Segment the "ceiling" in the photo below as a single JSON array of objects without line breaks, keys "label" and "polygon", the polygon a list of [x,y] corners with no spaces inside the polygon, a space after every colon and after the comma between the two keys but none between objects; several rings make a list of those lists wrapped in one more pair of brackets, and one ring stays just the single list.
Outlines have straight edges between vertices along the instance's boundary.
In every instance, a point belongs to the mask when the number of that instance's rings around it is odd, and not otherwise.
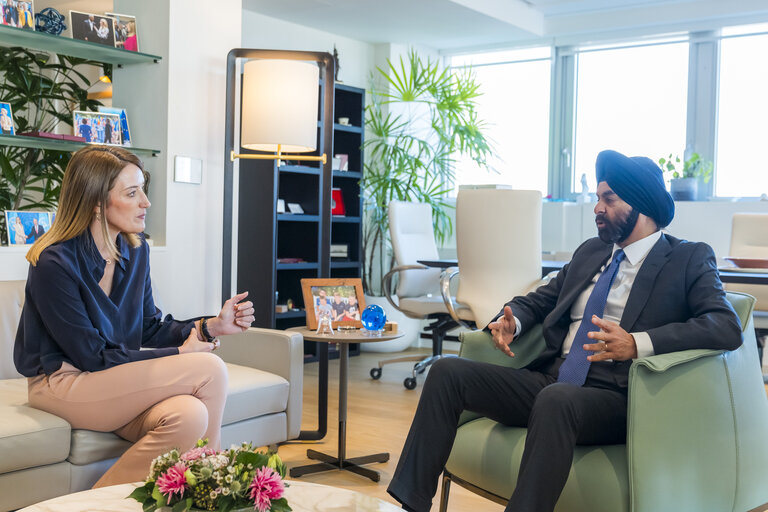
[{"label": "ceiling", "polygon": [[714,28],[722,25],[768,21],[768,0],[277,0],[243,0],[243,8],[260,14],[357,40],[373,43],[400,43],[425,46],[444,51],[500,46],[506,44],[558,38],[588,38],[591,34],[630,31],[655,31]]}]

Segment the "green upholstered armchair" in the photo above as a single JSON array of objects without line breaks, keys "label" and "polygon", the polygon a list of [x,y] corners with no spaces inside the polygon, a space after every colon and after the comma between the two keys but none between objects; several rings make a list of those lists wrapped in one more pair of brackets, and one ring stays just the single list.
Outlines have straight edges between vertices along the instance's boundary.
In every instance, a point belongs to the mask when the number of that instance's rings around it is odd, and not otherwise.
[{"label": "green upholstered armchair", "polygon": [[[768,503],[768,401],[762,379],[752,320],[754,298],[746,294],[728,293],[727,297],[740,317],[744,339],[743,345],[734,351],[692,350],[653,356],[636,360],[631,367],[629,377],[627,445],[577,446],[569,478],[556,507],[556,511],[611,512],[746,512]],[[504,505],[514,490],[527,429],[504,426],[487,418],[464,412],[444,474],[440,510],[446,511],[451,481]],[[509,358],[494,348],[489,334],[478,331],[463,334],[460,357],[515,367],[525,366],[544,345],[539,326],[514,342],[515,358]]]}]

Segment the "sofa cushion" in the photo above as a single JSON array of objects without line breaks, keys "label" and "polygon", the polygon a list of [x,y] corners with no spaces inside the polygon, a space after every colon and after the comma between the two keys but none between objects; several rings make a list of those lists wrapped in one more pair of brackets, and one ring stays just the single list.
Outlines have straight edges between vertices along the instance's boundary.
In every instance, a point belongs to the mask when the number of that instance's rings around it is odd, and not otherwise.
[{"label": "sofa cushion", "polygon": [[24,300],[25,280],[17,281],[0,281],[0,379],[15,378],[22,376],[16,371],[13,358],[14,342]]},{"label": "sofa cushion", "polygon": [[286,410],[290,384],[287,380],[277,375],[260,370],[235,364],[227,363],[228,375],[228,394],[222,424],[226,425],[250,418],[255,418],[267,414],[282,412]]},{"label": "sofa cushion", "polygon": [[71,463],[77,465],[85,465],[90,463],[119,457],[134,444],[110,432],[99,432],[81,429],[73,429],[71,435],[71,449],[67,460]]},{"label": "sofa cushion", "polygon": [[64,461],[69,453],[70,443],[70,426],[65,420],[43,411],[35,409],[25,405],[9,405],[1,404],[0,410],[0,473],[3,473],[55,463]]},{"label": "sofa cushion", "polygon": [[28,401],[27,380],[26,378],[15,378],[13,379],[6,379],[0,380],[0,404],[7,405],[26,405]]}]

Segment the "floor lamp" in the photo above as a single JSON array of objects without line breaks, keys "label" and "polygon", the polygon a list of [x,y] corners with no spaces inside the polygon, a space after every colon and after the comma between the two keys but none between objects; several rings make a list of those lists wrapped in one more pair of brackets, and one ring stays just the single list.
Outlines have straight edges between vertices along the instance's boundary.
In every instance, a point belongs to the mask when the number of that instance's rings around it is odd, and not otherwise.
[{"label": "floor lamp", "polygon": [[[222,302],[231,297],[233,196],[234,164],[235,159],[267,159],[278,160],[282,159],[323,162],[323,176],[330,176],[333,128],[334,60],[330,53],[277,50],[239,49],[230,50],[227,57],[223,221]],[[320,180],[321,254],[330,252],[331,210],[331,180]],[[321,109],[324,147],[320,150],[320,157],[291,154],[316,151],[318,92],[320,79],[324,80],[324,91]],[[239,146],[235,141],[236,86],[239,78],[238,59],[247,59],[243,67],[240,115],[241,125]],[[329,258],[321,259],[321,275],[329,275],[330,268]],[[239,154],[238,150],[241,146],[247,149],[263,152],[254,154]]]}]

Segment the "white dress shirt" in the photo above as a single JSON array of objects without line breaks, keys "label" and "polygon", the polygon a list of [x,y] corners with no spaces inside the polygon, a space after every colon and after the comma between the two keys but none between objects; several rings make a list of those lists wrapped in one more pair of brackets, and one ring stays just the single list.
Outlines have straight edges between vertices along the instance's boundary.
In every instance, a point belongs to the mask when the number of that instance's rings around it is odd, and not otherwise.
[{"label": "white dress shirt", "polygon": [[[612,322],[619,323],[623,314],[631,289],[639,270],[648,254],[660,237],[662,231],[658,231],[623,248],[626,258],[619,264],[619,269],[609,291],[603,318]],[[574,302],[571,308],[571,324],[562,347],[562,354],[564,358],[569,351],[583,316],[587,301],[599,277],[613,258],[616,251],[620,249],[619,245],[614,245],[612,256],[593,278],[591,282]],[[649,335],[645,332],[631,333],[635,340],[639,359],[655,354]]]},{"label": "white dress shirt", "polygon": [[[661,230],[631,244],[624,248],[625,258],[620,265],[609,292],[603,318],[618,324],[622,316],[633,284],[639,270],[648,254],[661,236]],[[564,357],[568,354],[582,319],[588,299],[598,279],[612,259],[616,251],[620,249],[619,245],[614,245],[612,256],[593,278],[591,283],[584,290],[573,303],[570,313],[571,317],[571,323],[562,347],[562,356]],[[636,332],[631,334],[634,338],[637,348],[638,358],[651,356],[655,353],[650,337],[647,332]],[[515,316],[516,330],[515,337],[519,334],[521,327],[519,320]]]}]

